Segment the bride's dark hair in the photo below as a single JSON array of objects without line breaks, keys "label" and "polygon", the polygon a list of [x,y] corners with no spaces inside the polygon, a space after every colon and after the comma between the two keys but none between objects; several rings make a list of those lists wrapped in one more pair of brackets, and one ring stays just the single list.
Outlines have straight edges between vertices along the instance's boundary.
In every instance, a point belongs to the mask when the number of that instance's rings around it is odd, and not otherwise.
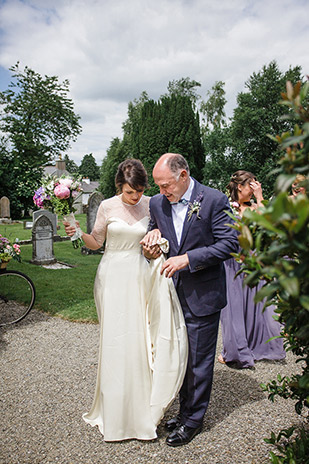
[{"label": "bride's dark hair", "polygon": [[137,191],[142,191],[148,187],[148,178],[147,173],[141,161],[137,159],[127,159],[119,164],[115,178],[115,183],[118,193],[121,193],[123,185],[126,184],[130,185],[130,187]]},{"label": "bride's dark hair", "polygon": [[234,201],[238,202],[238,185],[245,185],[248,181],[257,180],[255,175],[253,173],[246,171],[242,170],[238,170],[232,175],[229,183],[226,188],[229,192],[231,200]]}]

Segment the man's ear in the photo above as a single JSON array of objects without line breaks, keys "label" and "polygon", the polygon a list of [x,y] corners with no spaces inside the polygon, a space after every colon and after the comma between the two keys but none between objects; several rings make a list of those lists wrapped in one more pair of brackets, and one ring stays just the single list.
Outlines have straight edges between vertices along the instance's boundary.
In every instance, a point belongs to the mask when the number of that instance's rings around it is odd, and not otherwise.
[{"label": "man's ear", "polygon": [[186,170],[182,170],[180,174],[180,178],[183,180],[187,180],[188,176],[188,174]]}]

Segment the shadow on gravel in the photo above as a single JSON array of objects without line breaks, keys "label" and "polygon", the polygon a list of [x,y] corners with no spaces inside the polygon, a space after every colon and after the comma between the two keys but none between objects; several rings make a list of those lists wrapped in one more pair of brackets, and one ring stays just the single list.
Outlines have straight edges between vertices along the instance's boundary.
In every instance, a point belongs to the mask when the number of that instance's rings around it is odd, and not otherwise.
[{"label": "shadow on gravel", "polygon": [[[249,376],[247,372],[238,371],[234,372],[230,370],[220,370],[215,372],[210,404],[204,419],[204,431],[212,429],[216,424],[222,422],[232,413],[244,405],[265,399],[265,396],[259,387],[259,382]],[[177,398],[171,407],[167,412],[163,420],[159,425],[157,430],[159,438],[167,436],[168,432],[163,428],[166,421],[176,416],[179,410],[179,402]]]},{"label": "shadow on gravel", "polygon": [[265,396],[260,387],[260,382],[249,376],[247,372],[238,370],[234,372],[231,370],[219,370],[215,372],[211,400],[207,413],[205,417],[204,425],[206,429],[210,429],[217,423],[221,422],[235,410],[246,404],[251,403],[265,399]]},{"label": "shadow on gravel", "polygon": [[6,350],[6,347],[8,343],[5,339],[4,341],[3,335],[9,331],[14,330],[22,330],[24,327],[48,320],[51,316],[48,315],[33,308],[30,312],[24,319],[17,323],[4,326],[0,327],[0,352]]}]

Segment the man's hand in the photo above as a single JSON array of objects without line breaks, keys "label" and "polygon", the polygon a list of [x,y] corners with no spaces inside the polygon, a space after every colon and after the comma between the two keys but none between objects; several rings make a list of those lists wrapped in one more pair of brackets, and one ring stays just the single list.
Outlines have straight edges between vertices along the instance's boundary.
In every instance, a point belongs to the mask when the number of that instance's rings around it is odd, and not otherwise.
[{"label": "man's hand", "polygon": [[147,245],[143,245],[143,252],[144,256],[148,259],[157,259],[162,253],[162,252],[159,245],[155,245],[151,246]]},{"label": "man's hand", "polygon": [[189,265],[189,259],[187,253],[186,254],[169,258],[164,263],[161,269],[161,276],[164,272],[165,273],[165,277],[169,278],[173,276],[175,272],[184,268]]}]

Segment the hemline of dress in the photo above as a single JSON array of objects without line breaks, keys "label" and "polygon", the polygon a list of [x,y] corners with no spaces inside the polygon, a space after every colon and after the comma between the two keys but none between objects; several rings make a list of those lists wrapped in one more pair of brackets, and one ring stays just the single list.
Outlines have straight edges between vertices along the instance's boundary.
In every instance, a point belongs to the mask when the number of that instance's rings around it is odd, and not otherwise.
[{"label": "hemline of dress", "polygon": [[121,438],[105,438],[104,434],[102,431],[100,425],[102,424],[95,421],[90,420],[84,417],[88,414],[86,412],[82,417],[85,422],[93,427],[97,426],[100,432],[103,437],[105,442],[115,442],[127,440],[135,440],[150,441],[154,440],[158,438],[157,434],[155,433],[153,437],[129,436],[128,436]]}]

